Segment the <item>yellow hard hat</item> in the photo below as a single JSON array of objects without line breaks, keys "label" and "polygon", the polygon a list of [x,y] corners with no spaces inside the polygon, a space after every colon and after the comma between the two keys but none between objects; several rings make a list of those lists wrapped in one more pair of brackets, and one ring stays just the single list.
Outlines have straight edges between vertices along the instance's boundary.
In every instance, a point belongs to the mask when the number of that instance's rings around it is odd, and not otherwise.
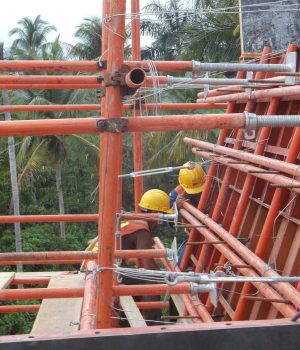
[{"label": "yellow hard hat", "polygon": [[204,171],[200,165],[196,163],[188,162],[183,165],[184,166],[188,166],[192,167],[190,169],[186,168],[180,169],[179,174],[178,180],[180,184],[183,188],[188,194],[194,194],[201,193],[204,189],[205,183],[205,179],[206,175]]},{"label": "yellow hard hat", "polygon": [[172,209],[170,209],[170,201],[169,197],[167,193],[159,189],[153,189],[146,191],[143,195],[140,201],[139,205],[141,208],[167,213],[174,213]]}]

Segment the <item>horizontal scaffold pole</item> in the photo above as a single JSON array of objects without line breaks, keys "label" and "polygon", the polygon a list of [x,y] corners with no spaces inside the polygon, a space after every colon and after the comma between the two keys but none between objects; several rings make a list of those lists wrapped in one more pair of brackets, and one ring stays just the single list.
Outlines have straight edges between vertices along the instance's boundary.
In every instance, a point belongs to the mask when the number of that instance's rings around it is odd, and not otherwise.
[{"label": "horizontal scaffold pole", "polygon": [[272,116],[263,116],[245,112],[246,113],[204,114],[157,116],[150,116],[138,118],[129,118],[125,117],[119,118],[111,118],[108,120],[104,118],[51,119],[3,121],[0,122],[0,136],[32,136],[55,135],[84,134],[90,134],[102,132],[109,132],[113,133],[124,132],[151,132],[189,130],[208,130],[221,129],[244,128],[255,129],[255,126],[261,127],[265,126],[280,127],[288,126],[291,127],[300,125],[300,115]]},{"label": "horizontal scaffold pole", "polygon": [[[97,251],[54,251],[50,252],[33,252],[11,253],[0,253],[0,265],[14,264],[18,262],[24,263],[29,262],[33,263],[36,261],[48,263],[46,261],[57,261],[57,264],[60,260],[62,261],[79,262],[85,259],[96,259],[97,255]],[[144,249],[140,250],[115,250],[115,257],[122,258],[157,258],[166,257],[167,253],[166,249]]]},{"label": "horizontal scaffold pole", "polygon": [[[33,112],[56,111],[82,111],[101,110],[101,104],[74,104],[70,105],[0,105],[0,112]],[[215,103],[157,103],[159,104],[147,103],[139,104],[137,100],[137,107],[135,108],[140,108],[144,110],[154,109],[161,110],[186,110],[209,109],[226,109],[228,103],[213,104]],[[126,110],[133,109],[133,104],[124,104],[122,109]]]},{"label": "horizontal scaffold pole", "polygon": [[[0,290],[0,301],[17,300],[42,299],[61,298],[79,298],[84,296],[84,288],[28,288],[24,289],[14,289]],[[191,292],[191,287],[190,283],[181,283],[174,286],[170,286],[166,284],[148,285],[119,285],[113,287],[113,293],[115,296],[128,295],[134,296],[141,295],[163,295],[169,292],[172,294],[183,294]]]},{"label": "horizontal scaffold pole", "polygon": [[[198,72],[211,71],[246,71],[277,72],[293,72],[293,66],[289,64],[264,64],[232,63],[207,63],[196,61],[152,61],[152,62],[158,72],[183,72],[192,71],[196,73]],[[44,61],[34,60],[14,61],[4,60],[0,62],[0,71],[9,72],[96,72],[101,71],[104,67],[101,61]],[[147,61],[124,61],[124,64],[132,68],[138,67],[148,69],[148,65]]]},{"label": "horizontal scaffold pole", "polygon": [[[1,121],[0,124],[0,136],[32,136],[55,135],[86,134],[92,134],[104,131],[117,131],[119,123],[123,123],[120,127],[122,131],[135,132],[167,131],[188,130],[206,130],[222,128],[240,128],[245,126],[245,116],[240,112],[235,114],[205,114],[161,116],[151,116],[140,118],[117,118],[121,121],[114,120],[114,123],[101,118],[54,119]],[[117,129],[114,130],[110,128],[110,124]],[[103,123],[103,128],[98,126]]]}]

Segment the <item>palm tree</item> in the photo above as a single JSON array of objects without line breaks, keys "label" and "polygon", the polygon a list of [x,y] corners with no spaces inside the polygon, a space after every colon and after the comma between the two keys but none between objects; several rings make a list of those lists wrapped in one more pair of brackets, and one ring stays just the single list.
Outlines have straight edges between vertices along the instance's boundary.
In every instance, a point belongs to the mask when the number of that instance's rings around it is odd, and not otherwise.
[{"label": "palm tree", "polygon": [[102,31],[102,23],[99,17],[93,16],[95,17],[87,18],[83,19],[83,22],[78,26],[74,36],[81,41],[75,45],[71,50],[70,55],[78,58],[84,60],[93,60],[100,57],[101,53]]},{"label": "palm tree", "polygon": [[[18,155],[18,159],[21,170],[19,178],[19,183],[21,187],[27,181],[33,178],[35,174],[42,170],[45,165],[50,165],[55,167],[56,186],[58,196],[59,210],[60,214],[65,214],[65,209],[62,182],[62,167],[66,156],[65,137],[53,136],[44,137],[25,137],[22,142]],[[11,35],[17,34],[21,35],[22,40],[16,39],[13,44],[13,50],[15,57],[23,59],[27,58],[26,47],[30,49],[31,54],[30,59],[59,60],[65,60],[69,46],[59,41],[59,34],[52,44],[47,41],[47,35],[54,27],[49,25],[38,16],[34,22],[27,18],[24,18],[18,22],[21,26],[27,28],[19,31],[17,27],[11,31]],[[46,90],[42,91],[30,90],[26,90],[17,92],[17,97],[19,101],[25,104],[64,104],[71,103],[81,98],[82,91],[64,90]],[[56,118],[76,116],[76,113],[66,112],[57,113],[53,112],[45,112],[41,115],[45,118]],[[83,138],[78,136],[73,136],[78,140],[95,150],[94,146]],[[65,237],[65,222],[60,223],[60,236]],[[29,119],[36,114],[31,114],[26,116]],[[37,36],[40,40],[34,40],[33,36]],[[33,31],[36,35],[31,35]],[[36,47],[37,42],[40,46]],[[95,99],[95,95],[91,94]]]},{"label": "palm tree", "polygon": [[43,48],[47,43],[47,35],[52,32],[56,30],[55,26],[49,25],[47,21],[42,20],[40,15],[38,15],[33,22],[29,17],[24,17],[16,23],[19,25],[19,26],[12,29],[9,33],[10,36],[16,35],[17,37],[13,42],[11,49],[12,54],[19,58],[26,59],[36,59]]},{"label": "palm tree", "polygon": [[229,61],[238,59],[240,51],[239,28],[239,18],[237,13],[212,13],[211,11],[220,8],[238,6],[238,0],[229,0],[223,1],[213,0],[196,0],[194,3],[177,0],[173,0],[163,3],[158,0],[155,0],[143,8],[146,12],[152,12],[155,17],[151,16],[149,20],[143,20],[141,24],[142,33],[151,36],[155,39],[150,48],[147,48],[143,53],[145,58],[171,60],[190,59],[210,61],[218,61],[222,60]]},{"label": "palm tree", "polygon": [[[145,58],[172,60],[177,58],[180,54],[180,28],[188,22],[189,17],[187,12],[184,8],[184,4],[179,0],[170,0],[165,4],[157,0],[155,0],[143,8],[147,12],[152,12],[156,17],[154,20],[152,15],[150,19],[141,21],[141,28],[142,34],[151,36],[155,39],[150,48],[142,53]],[[147,57],[151,53],[153,57]]]},{"label": "palm tree", "polygon": [[[8,137],[8,150],[9,158],[10,174],[12,194],[12,199],[13,209],[14,215],[20,215],[20,211],[19,206],[20,206],[19,193],[16,161],[14,137]],[[21,228],[20,223],[15,223],[14,226],[15,236],[15,240],[16,252],[22,252],[22,245]],[[10,101],[8,91],[2,89],[2,99],[4,105],[9,105]],[[4,60],[4,44],[0,42],[0,60]],[[5,121],[11,121],[11,112],[5,112]],[[22,273],[23,268],[21,264],[17,264],[17,271]]]}]

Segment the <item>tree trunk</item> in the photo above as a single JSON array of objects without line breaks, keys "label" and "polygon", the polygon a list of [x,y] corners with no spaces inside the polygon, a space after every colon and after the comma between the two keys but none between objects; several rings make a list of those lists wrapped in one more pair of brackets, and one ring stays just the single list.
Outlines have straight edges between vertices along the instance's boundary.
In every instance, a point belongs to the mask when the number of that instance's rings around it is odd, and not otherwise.
[{"label": "tree trunk", "polygon": [[[14,137],[8,137],[8,152],[9,156],[10,174],[11,181],[12,195],[13,211],[14,215],[20,215],[19,202],[19,191],[17,175],[16,159],[15,154],[15,150]],[[22,243],[21,230],[20,223],[14,223],[15,238],[16,252],[22,252]],[[10,104],[8,92],[4,90],[2,92],[3,103],[6,105]],[[11,118],[11,114],[9,112],[5,112],[5,120],[10,122]],[[17,266],[17,272],[23,272],[23,266],[19,263]]]},{"label": "tree trunk", "polygon": [[[56,164],[56,186],[58,195],[59,205],[59,212],[62,216],[65,212],[64,203],[64,201],[62,186],[62,174],[61,176],[62,168],[62,163],[59,161],[57,161]],[[61,237],[65,238],[65,222],[60,222],[60,233]]]}]

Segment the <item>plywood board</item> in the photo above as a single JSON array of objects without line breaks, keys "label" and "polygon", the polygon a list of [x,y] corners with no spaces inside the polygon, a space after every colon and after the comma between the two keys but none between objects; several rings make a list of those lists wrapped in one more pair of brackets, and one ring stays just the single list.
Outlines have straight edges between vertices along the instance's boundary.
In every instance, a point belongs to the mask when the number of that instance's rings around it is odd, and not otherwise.
[{"label": "plywood board", "polygon": [[[36,318],[31,332],[32,334],[45,333],[69,333],[78,330],[79,326],[82,304],[82,298],[60,298],[58,299],[44,299],[41,304],[41,306]],[[84,274],[72,274],[68,275],[61,275],[52,277],[47,288],[63,288],[84,287]]]},{"label": "plywood board", "polygon": [[4,289],[8,287],[13,279],[15,275],[15,273],[13,272],[1,272],[0,275],[0,289]]},{"label": "plywood board", "polygon": [[131,327],[135,328],[138,327],[146,327],[147,325],[143,317],[134,300],[131,296],[120,296],[119,300],[123,310],[126,316]]}]

